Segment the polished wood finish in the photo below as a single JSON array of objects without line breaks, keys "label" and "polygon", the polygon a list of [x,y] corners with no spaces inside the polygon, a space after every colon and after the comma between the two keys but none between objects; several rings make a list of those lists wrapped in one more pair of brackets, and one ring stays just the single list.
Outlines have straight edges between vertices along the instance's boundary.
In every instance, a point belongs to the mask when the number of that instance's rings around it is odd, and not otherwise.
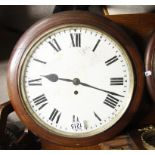
[{"label": "polished wood finish", "polygon": [[[115,135],[119,133],[128,123],[136,112],[139,106],[141,100],[143,89],[144,84],[143,73],[143,64],[138,53],[139,53],[134,43],[123,30],[111,21],[106,18],[85,12],[76,11],[67,12],[59,13],[54,15],[49,18],[40,21],[34,25],[28,30],[27,30],[17,43],[13,50],[9,63],[8,74],[8,87],[10,99],[13,106],[16,112],[25,125],[35,134],[45,140],[50,144],[54,143],[65,146],[77,147],[84,146],[94,145],[111,138]],[[79,23],[89,25],[91,25],[106,32],[115,38],[125,49],[132,62],[135,77],[135,81],[134,92],[130,105],[125,113],[117,123],[109,129],[104,132],[91,137],[83,138],[68,138],[59,136],[52,133],[40,126],[37,121],[32,118],[30,113],[25,109],[19,94],[18,85],[18,77],[20,73],[19,69],[20,61],[27,48],[33,41],[35,39],[42,34],[47,31],[51,28],[54,28],[60,25],[65,24],[74,24]]]},{"label": "polished wood finish", "polygon": [[152,65],[155,64],[154,61],[155,63],[155,32],[154,32],[151,37],[149,41],[148,42],[147,49],[146,47],[145,60],[145,70],[146,72],[150,72],[150,74],[148,75],[146,75],[146,80],[149,92],[151,96],[155,103],[155,76],[154,78],[155,72],[154,74],[155,70],[155,66]]},{"label": "polished wood finish", "polygon": [[122,134],[118,136],[113,138],[113,139],[100,143],[96,145],[84,147],[66,147],[61,145],[57,145],[53,143],[49,143],[48,141],[44,140],[42,140],[42,148],[45,149],[50,150],[48,149],[53,150],[78,150],[76,149],[85,150],[135,150],[140,149],[142,148],[138,147],[129,134]]},{"label": "polished wood finish", "polygon": [[125,135],[121,135],[103,143],[101,143],[99,144],[100,148],[100,149],[105,150],[135,150],[140,149],[135,143],[132,138],[131,138],[129,134],[123,134]]},{"label": "polished wood finish", "polygon": [[107,15],[106,17],[113,21],[125,29],[125,30],[135,43],[138,47],[140,51],[140,54],[144,61],[144,55],[145,51],[148,41],[149,40],[152,33],[155,29],[155,13],[144,13],[142,14],[133,14],[115,15]]},{"label": "polished wood finish", "polygon": [[139,47],[142,46],[142,42],[146,41],[147,42],[150,37],[151,33],[154,31],[155,27],[155,13],[145,13],[141,14],[132,14],[116,15],[107,15],[106,17],[116,23],[120,25],[124,28],[126,29],[127,33],[131,36],[133,36],[133,39],[140,38],[140,40],[142,40],[141,44],[138,44]]}]

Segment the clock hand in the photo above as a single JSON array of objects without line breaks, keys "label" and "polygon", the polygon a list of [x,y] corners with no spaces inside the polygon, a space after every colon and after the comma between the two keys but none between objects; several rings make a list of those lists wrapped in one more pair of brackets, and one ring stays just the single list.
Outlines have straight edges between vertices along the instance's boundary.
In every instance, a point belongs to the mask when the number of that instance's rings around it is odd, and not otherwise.
[{"label": "clock hand", "polygon": [[112,95],[123,97],[125,96],[123,96],[113,92],[98,88],[82,82],[79,82],[81,81],[77,78],[72,79],[74,80],[63,78],[59,78],[58,75],[54,74],[50,74],[48,75],[42,76],[42,75],[40,76],[47,78],[49,81],[54,82],[58,82],[56,81],[60,80],[68,82],[71,82],[75,85],[80,85],[91,88],[101,91],[108,93]]},{"label": "clock hand", "polygon": [[40,76],[47,78],[49,81],[54,82],[58,82],[56,81],[60,80],[68,82],[73,82],[73,80],[61,78],[57,77],[59,76],[55,74],[51,74],[47,75],[44,76],[42,75]]},{"label": "clock hand", "polygon": [[80,82],[81,85],[88,87],[93,88],[97,90],[102,91],[108,93],[112,95],[123,97],[125,96],[123,96],[113,92],[102,89],[95,87],[85,83]]}]

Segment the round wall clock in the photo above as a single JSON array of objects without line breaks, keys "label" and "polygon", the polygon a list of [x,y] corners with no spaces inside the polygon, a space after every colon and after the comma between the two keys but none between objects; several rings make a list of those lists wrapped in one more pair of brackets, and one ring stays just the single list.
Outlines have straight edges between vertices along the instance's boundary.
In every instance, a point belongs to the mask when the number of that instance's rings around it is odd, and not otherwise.
[{"label": "round wall clock", "polygon": [[49,142],[66,146],[87,146],[95,144],[111,138],[122,130],[131,119],[138,108],[143,90],[143,74],[142,63],[137,50],[134,44],[122,29],[117,26],[111,21],[105,18],[83,11],[69,11],[56,14],[35,24],[28,30],[24,34],[15,46],[10,60],[8,72],[8,86],[10,98],[13,106],[15,110],[23,122],[30,130],[41,138]]},{"label": "round wall clock", "polygon": [[145,73],[148,89],[150,94],[153,100],[155,101],[155,32],[154,32],[151,37],[148,43],[148,44],[145,55]]}]

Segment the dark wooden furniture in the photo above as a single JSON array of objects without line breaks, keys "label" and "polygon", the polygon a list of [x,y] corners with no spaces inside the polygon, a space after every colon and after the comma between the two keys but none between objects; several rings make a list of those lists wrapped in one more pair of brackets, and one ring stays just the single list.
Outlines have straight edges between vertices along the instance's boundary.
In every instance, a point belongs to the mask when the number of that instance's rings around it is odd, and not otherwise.
[{"label": "dark wooden furniture", "polygon": [[155,103],[155,34],[154,32],[149,40],[146,50],[145,57],[145,64],[146,76],[146,80],[148,88],[148,89],[153,100]]},{"label": "dark wooden furniture", "polygon": [[[126,30],[126,31],[131,37],[136,44],[139,49],[141,57],[142,57],[144,63],[143,65],[144,71],[143,75],[145,76],[145,71],[148,69],[144,67],[146,66],[145,65],[149,66],[146,63],[146,58],[149,63],[148,56],[146,57],[148,50],[147,50],[150,45],[148,45],[149,42],[153,32],[154,32],[155,28],[155,14],[153,13],[146,13],[144,14],[139,14],[115,15],[111,15],[105,16],[118,24]],[[151,99],[153,99],[148,92],[148,90],[147,86],[149,86],[148,82],[146,87],[146,84],[144,89],[145,91],[143,95],[143,99],[139,111],[134,118],[135,120],[135,122],[133,126],[141,126],[155,123],[155,119],[154,115],[155,111],[155,104],[153,100]],[[153,36],[151,40],[150,44],[154,43],[153,42]]]}]

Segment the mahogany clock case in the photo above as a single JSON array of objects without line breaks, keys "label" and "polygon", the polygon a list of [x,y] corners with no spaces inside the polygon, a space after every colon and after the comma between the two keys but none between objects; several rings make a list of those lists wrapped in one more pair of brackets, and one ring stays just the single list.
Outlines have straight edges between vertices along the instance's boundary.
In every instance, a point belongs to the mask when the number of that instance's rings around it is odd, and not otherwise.
[{"label": "mahogany clock case", "polygon": [[145,54],[145,66],[146,80],[148,89],[151,96],[154,102],[155,102],[155,32],[153,32],[151,37],[149,41],[148,42],[148,43]]},{"label": "mahogany clock case", "polygon": [[[9,63],[7,81],[8,79],[8,86],[9,96],[12,104],[16,112],[25,125],[34,133],[41,138],[53,143],[59,144],[65,146],[87,146],[95,144],[111,138],[122,130],[128,123],[136,112],[139,106],[143,91],[144,82],[143,75],[143,64],[138,53],[138,50],[133,42],[124,31],[110,20],[104,17],[99,16],[89,13],[85,11],[65,11],[67,12],[58,13],[46,19],[42,20],[38,22],[27,30],[20,39],[17,43],[13,50]],[[39,36],[50,29],[65,24],[81,24],[90,25],[107,33],[117,40],[125,49],[132,63],[134,71],[135,79],[135,83],[133,95],[130,105],[125,113],[118,122],[106,131],[96,135],[85,138],[71,138],[63,137],[54,134],[50,132],[46,129],[40,126],[37,121],[34,120],[24,106],[24,105],[20,96],[18,86],[18,78],[20,70],[19,69],[20,62],[23,55],[30,44]]]}]

